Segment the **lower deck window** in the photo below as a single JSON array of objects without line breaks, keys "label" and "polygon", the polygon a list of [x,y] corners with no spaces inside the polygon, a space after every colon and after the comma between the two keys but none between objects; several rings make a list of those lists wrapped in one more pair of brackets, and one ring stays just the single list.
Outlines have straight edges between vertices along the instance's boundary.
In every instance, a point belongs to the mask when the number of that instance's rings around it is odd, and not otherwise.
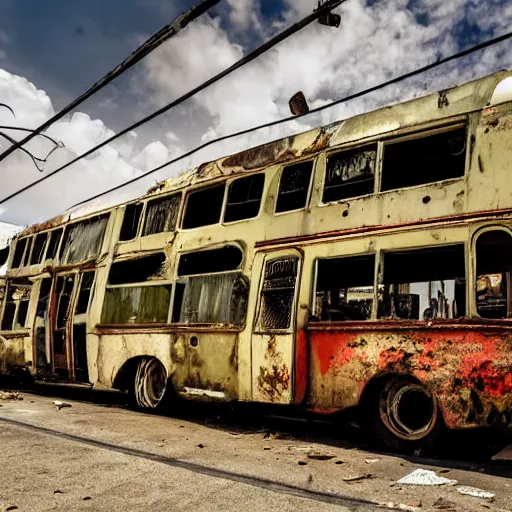
[{"label": "lower deck window", "polygon": [[375,255],[322,259],[318,260],[317,267],[314,313],[313,320],[332,321],[369,320],[371,316],[374,292],[374,281]]},{"label": "lower deck window", "polygon": [[456,318],[464,316],[466,308],[465,299],[465,275],[464,248],[462,244],[452,246],[386,253],[383,258],[384,268],[384,276],[383,283],[379,288],[378,314],[380,318],[424,320],[439,318]]},{"label": "lower deck window", "polygon": [[29,301],[30,298],[31,284],[18,284],[14,282],[8,285],[7,291],[5,299],[6,300],[0,329],[7,331],[25,328],[27,320]]},{"label": "lower deck window", "polygon": [[171,292],[171,285],[160,285],[156,286],[142,286],[111,288],[107,288],[103,307],[102,318],[102,324],[119,324],[160,323],[167,322]]},{"label": "lower deck window", "polygon": [[511,307],[512,239],[508,232],[501,230],[483,232],[478,238],[476,244],[476,269],[477,273],[476,288],[476,304],[478,314],[484,318],[508,318],[512,316]]},{"label": "lower deck window", "polygon": [[181,278],[177,284],[173,309],[173,322],[196,324],[220,324],[242,326],[245,321],[249,286],[247,281],[239,271],[235,273],[226,273],[199,275]]}]

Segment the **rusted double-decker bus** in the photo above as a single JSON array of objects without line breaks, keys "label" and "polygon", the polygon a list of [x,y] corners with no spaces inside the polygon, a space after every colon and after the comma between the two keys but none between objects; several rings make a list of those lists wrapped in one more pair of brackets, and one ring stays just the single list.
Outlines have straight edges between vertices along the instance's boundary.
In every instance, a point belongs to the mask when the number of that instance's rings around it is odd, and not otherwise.
[{"label": "rusted double-decker bus", "polygon": [[389,446],[411,447],[433,440],[442,427],[457,428],[487,425],[512,425],[512,291],[512,73],[502,72],[466,84],[232,155],[161,183],[139,199],[83,217],[66,215],[26,229],[14,240],[10,252],[0,332],[0,366],[3,372],[23,372],[36,379],[73,382],[128,391],[139,408],[153,409],[177,403],[166,399],[178,395],[190,400],[240,401],[283,404],[327,415],[357,405],[365,414],[366,421]]}]

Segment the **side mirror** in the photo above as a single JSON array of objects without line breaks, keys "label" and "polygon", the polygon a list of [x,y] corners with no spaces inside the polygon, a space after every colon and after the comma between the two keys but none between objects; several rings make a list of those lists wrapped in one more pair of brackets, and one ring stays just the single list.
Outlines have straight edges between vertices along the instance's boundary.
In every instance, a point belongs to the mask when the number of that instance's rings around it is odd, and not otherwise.
[{"label": "side mirror", "polygon": [[306,99],[301,90],[294,95],[292,97],[289,101],[289,105],[291,113],[296,116],[301,116],[307,114],[309,111],[309,107]]}]

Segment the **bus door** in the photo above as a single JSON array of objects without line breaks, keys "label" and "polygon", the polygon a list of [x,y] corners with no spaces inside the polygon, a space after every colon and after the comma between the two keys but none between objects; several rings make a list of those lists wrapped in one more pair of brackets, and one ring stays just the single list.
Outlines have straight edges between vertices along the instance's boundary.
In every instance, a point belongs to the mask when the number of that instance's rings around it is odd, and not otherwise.
[{"label": "bus door", "polygon": [[254,265],[256,282],[259,274],[259,286],[258,305],[252,335],[252,393],[254,401],[286,404],[294,401],[294,361],[297,325],[297,300],[302,263],[302,254],[296,250],[284,250],[265,254],[261,253],[256,255]]},{"label": "bus door", "polygon": [[86,344],[86,331],[87,315],[95,272],[91,270],[77,274],[56,275],[54,282],[53,305],[50,316],[51,334],[51,357],[53,373],[63,378],[80,382],[88,382],[88,374]]}]

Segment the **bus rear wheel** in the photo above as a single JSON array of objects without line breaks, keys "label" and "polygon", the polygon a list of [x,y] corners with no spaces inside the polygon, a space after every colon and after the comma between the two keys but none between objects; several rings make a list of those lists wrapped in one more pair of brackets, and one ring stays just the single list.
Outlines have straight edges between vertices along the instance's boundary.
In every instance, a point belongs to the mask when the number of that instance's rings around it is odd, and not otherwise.
[{"label": "bus rear wheel", "polygon": [[133,386],[133,401],[135,406],[140,409],[149,411],[160,409],[163,407],[167,389],[168,376],[164,366],[157,358],[141,358],[136,367]]},{"label": "bus rear wheel", "polygon": [[442,429],[442,423],[436,398],[423,384],[410,378],[398,376],[388,379],[380,389],[372,405],[374,416],[373,427],[380,441],[387,447],[400,452],[412,452],[419,448],[433,445],[439,439]]}]

